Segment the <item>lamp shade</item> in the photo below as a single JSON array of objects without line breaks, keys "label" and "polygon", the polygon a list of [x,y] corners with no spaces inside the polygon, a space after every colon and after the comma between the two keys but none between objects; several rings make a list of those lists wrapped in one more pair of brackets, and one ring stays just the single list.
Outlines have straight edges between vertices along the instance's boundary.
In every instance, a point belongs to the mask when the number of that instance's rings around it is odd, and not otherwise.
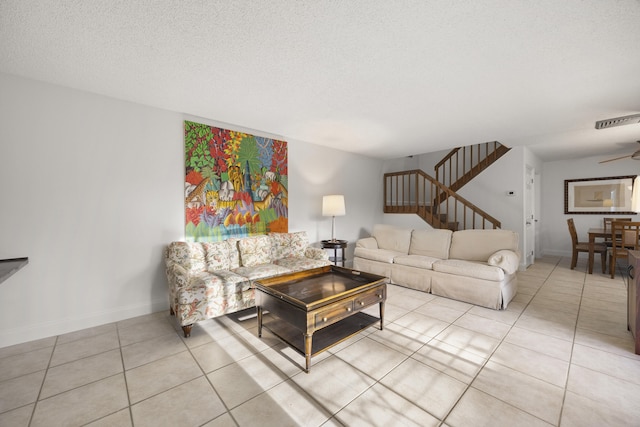
[{"label": "lamp shade", "polygon": [[345,208],[344,195],[328,195],[323,197],[322,214],[324,216],[344,216],[346,213]]}]

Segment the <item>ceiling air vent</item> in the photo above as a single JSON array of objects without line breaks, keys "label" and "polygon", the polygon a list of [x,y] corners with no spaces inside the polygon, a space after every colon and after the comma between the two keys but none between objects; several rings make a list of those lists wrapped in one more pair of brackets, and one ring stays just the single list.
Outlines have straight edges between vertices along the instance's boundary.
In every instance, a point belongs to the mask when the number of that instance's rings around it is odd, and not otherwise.
[{"label": "ceiling air vent", "polygon": [[595,125],[595,129],[601,129],[631,124],[635,124],[640,123],[640,114],[631,115],[615,118],[597,121]]}]

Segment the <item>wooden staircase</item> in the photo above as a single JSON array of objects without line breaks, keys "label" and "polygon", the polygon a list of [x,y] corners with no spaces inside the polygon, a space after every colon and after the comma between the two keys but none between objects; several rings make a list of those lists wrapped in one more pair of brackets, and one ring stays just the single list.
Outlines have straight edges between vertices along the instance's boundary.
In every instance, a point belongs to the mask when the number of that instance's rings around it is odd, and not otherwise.
[{"label": "wooden staircase", "polygon": [[418,215],[433,227],[455,230],[470,229],[500,228],[502,223],[455,192],[509,151],[510,149],[497,141],[458,148],[453,150],[435,166],[436,179],[420,170],[413,170],[384,174],[384,213],[412,213]]}]

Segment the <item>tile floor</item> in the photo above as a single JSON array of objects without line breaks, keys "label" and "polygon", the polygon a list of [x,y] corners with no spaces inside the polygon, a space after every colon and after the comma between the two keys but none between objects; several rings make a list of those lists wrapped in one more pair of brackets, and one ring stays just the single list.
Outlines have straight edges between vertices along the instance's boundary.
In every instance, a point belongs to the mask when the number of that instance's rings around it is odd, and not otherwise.
[{"label": "tile floor", "polygon": [[587,275],[584,260],[571,272],[568,258],[544,258],[519,276],[519,292],[506,311],[495,311],[395,286],[389,286],[385,331],[372,328],[314,358],[310,375],[302,372],[303,358],[266,333],[262,339],[256,338],[256,319],[229,316],[196,325],[189,339],[184,339],[167,311],[0,349],[0,426],[182,426],[385,426],[406,425],[429,426],[640,426],[640,356],[634,355],[631,334],[627,331],[625,280],[618,276],[614,281],[601,274]]}]

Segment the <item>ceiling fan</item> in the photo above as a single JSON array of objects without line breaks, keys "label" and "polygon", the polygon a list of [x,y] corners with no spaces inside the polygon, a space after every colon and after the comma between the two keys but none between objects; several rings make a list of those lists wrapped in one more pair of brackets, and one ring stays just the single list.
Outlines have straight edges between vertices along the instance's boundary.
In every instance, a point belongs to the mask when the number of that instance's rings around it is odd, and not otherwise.
[{"label": "ceiling fan", "polygon": [[[605,160],[599,162],[599,164],[605,163],[622,159],[626,158],[630,158],[634,160],[640,160],[640,148],[631,154],[623,156]],[[640,145],[640,141],[636,141],[639,143]]]}]

